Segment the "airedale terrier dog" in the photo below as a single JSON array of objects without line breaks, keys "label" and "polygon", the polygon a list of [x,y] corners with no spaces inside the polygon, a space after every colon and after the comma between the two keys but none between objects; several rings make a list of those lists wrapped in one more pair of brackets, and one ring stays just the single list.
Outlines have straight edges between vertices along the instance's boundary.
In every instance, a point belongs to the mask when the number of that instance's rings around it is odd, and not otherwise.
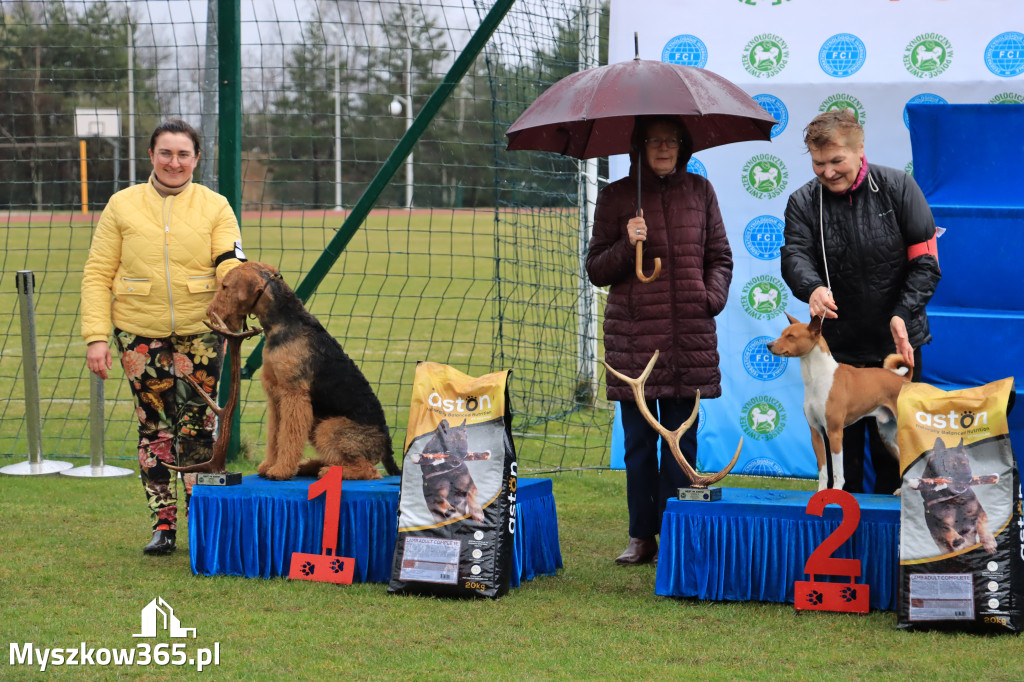
[{"label": "airedale terrier dog", "polygon": [[[341,346],[307,310],[276,268],[263,263],[250,261],[242,264],[226,275],[207,312],[209,316],[218,315],[230,330],[241,330],[248,315],[256,316],[265,333],[261,382],[266,395],[268,419],[266,457],[257,469],[258,475],[273,480],[288,480],[296,475],[321,476],[332,466],[343,466],[343,479],[366,480],[381,478],[375,463],[382,462],[388,474],[399,475],[400,470],[393,457],[391,437],[382,406],[362,372]],[[312,444],[317,457],[302,461],[306,441]]]}]

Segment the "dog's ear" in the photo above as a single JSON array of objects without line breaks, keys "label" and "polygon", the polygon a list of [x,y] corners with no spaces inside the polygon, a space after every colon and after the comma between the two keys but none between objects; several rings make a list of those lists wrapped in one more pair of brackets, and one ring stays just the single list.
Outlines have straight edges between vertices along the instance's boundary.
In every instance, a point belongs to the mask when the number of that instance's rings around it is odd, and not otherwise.
[{"label": "dog's ear", "polygon": [[940,451],[945,450],[945,445],[941,438],[937,436],[933,449],[936,451]]},{"label": "dog's ear", "polygon": [[238,287],[237,296],[239,303],[248,303],[256,294],[262,285],[261,281],[257,274],[250,271],[244,279],[242,285]]},{"label": "dog's ear", "polygon": [[809,332],[815,335],[820,335],[821,331],[822,319],[821,317],[817,316],[813,317],[808,325]]},{"label": "dog's ear", "polygon": [[800,321],[794,317],[786,311],[786,315],[791,325],[792,324],[798,324]]}]

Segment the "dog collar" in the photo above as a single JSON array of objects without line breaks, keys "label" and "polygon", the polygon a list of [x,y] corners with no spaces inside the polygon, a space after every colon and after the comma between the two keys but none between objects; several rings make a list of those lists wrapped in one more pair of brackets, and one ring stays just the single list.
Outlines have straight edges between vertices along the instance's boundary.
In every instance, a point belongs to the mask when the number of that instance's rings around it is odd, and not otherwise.
[{"label": "dog collar", "polygon": [[[284,279],[280,273],[277,273],[268,277],[264,285],[257,294],[252,304],[251,308],[254,309],[257,303],[260,299],[266,289],[274,279]],[[250,316],[254,314],[250,312]]]}]

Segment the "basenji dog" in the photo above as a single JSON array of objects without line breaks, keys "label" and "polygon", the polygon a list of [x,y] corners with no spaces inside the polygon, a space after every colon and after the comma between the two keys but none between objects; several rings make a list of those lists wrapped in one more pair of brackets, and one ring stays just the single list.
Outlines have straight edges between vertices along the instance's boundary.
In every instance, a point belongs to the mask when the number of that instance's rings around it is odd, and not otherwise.
[{"label": "basenji dog", "polygon": [[843,468],[843,429],[865,417],[876,417],[880,436],[890,452],[898,461],[897,428],[897,399],[904,384],[909,382],[910,367],[899,354],[891,354],[885,359],[883,368],[858,368],[838,362],[834,359],[821,332],[821,318],[816,317],[807,325],[787,313],[790,324],[777,339],[766,344],[768,350],[776,356],[800,358],[805,391],[804,412],[809,425],[818,468],[818,490],[828,488],[828,471],[823,436],[827,436],[831,452],[833,488],[841,489],[845,483]]}]

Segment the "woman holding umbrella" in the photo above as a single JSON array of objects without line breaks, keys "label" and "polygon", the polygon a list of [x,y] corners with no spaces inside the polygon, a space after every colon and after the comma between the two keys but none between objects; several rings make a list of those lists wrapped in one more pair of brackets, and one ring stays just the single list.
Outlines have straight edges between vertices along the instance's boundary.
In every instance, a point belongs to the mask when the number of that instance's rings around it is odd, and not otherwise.
[{"label": "woman holding umbrella", "polygon": [[[630,377],[641,374],[656,349],[661,357],[646,382],[646,404],[664,427],[674,431],[693,412],[697,391],[703,399],[721,396],[715,317],[724,309],[732,276],[732,255],[713,187],[705,178],[685,171],[694,146],[686,127],[676,117],[638,116],[633,132],[630,175],[605,187],[598,195],[593,232],[586,261],[588,276],[595,286],[610,286],[605,313],[604,334],[606,363]],[[657,536],[667,500],[691,482],[663,442],[659,468],[658,434],[644,419],[628,385],[610,374],[607,378],[607,398],[619,401],[625,439],[625,459],[630,540],[627,548],[615,561],[620,564],[642,564],[657,560]],[[644,242],[647,256],[660,258],[664,266],[661,276],[644,282],[635,276],[635,243]],[[679,442],[686,460],[696,469],[697,427],[695,423]]]}]

